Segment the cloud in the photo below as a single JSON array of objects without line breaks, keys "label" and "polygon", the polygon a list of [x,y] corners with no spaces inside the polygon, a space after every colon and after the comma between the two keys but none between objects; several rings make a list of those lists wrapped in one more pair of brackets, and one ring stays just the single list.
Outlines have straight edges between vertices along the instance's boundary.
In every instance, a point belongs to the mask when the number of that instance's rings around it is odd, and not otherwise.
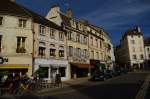
[{"label": "cloud", "polygon": [[144,16],[141,14],[147,14],[150,10],[150,6],[148,5],[140,5],[132,6],[128,5],[127,7],[127,5],[123,7],[118,7],[117,11],[116,8],[112,9],[107,9],[103,11],[102,12],[101,8],[96,11],[93,12],[86,15],[85,18],[91,21],[92,22],[97,23],[95,24],[100,24],[108,28],[112,28],[116,26],[118,26],[124,24],[134,23],[138,20],[140,20],[141,16]]}]

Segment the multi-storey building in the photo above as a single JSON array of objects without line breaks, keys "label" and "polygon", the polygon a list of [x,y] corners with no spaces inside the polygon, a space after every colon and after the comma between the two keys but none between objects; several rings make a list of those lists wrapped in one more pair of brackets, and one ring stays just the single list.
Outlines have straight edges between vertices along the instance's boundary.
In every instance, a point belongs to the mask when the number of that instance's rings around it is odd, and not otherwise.
[{"label": "multi-storey building", "polygon": [[[59,6],[55,5],[56,6],[53,6],[49,12],[46,17],[47,19],[52,21],[59,25],[59,26],[63,26],[63,27],[67,32],[67,46],[68,52],[67,54],[70,65],[71,73],[71,77],[74,78],[82,76],[86,76],[91,73],[91,69],[94,67],[92,66],[98,64],[102,63],[106,66],[108,61],[110,64],[110,60],[113,58],[110,56],[113,56],[112,52],[113,48],[111,47],[113,47],[109,37],[107,33],[104,32],[104,30],[96,26],[89,24],[86,20],[74,18],[72,15],[72,10],[70,9],[67,10],[66,14],[62,13],[60,10]],[[108,58],[109,56],[109,62],[108,60],[107,56]]]},{"label": "multi-storey building", "polygon": [[32,39],[33,41],[32,22],[32,18],[22,7],[15,3],[15,0],[1,0],[0,3],[0,73],[9,75],[11,76],[28,74],[30,77],[32,73],[32,64],[33,46]]},{"label": "multi-storey building", "polygon": [[144,41],[145,55],[145,63],[147,64],[145,64],[147,68],[150,68],[150,36],[148,39],[147,37]]},{"label": "multi-storey building", "polygon": [[34,48],[34,69],[35,71],[41,68],[45,69],[47,72],[47,73],[44,78],[52,81],[55,77],[57,73],[60,73],[61,75],[61,79],[63,80],[67,80],[69,77],[69,73],[67,57],[66,50],[66,38],[65,31],[59,26],[51,22],[43,17],[39,15],[37,15],[33,13],[35,15],[36,19],[34,22],[34,41],[35,39]]},{"label": "multi-storey building", "polygon": [[105,52],[104,59],[104,60],[106,64],[106,68],[109,69],[113,69],[115,61],[114,50],[113,45],[111,41],[110,37],[107,32],[104,31],[104,52],[105,50],[104,54]]},{"label": "multi-storey building", "polygon": [[88,48],[89,46],[89,54],[90,64],[95,66],[96,65],[101,64],[99,63],[104,63],[104,39],[103,30],[97,27],[90,24],[87,24],[88,40],[89,38],[88,42],[89,40],[88,46],[89,44]]},{"label": "multi-storey building", "polygon": [[121,42],[120,40],[120,45],[118,46],[117,47],[115,52],[116,58],[117,63],[121,66],[124,66],[128,68],[135,68],[142,69],[144,66],[144,61],[145,57],[144,59],[145,54],[144,51],[144,47],[143,36],[141,31],[139,27],[134,28],[136,29],[131,29],[126,32],[122,37]]},{"label": "multi-storey building", "polygon": [[77,19],[72,16],[72,12],[71,9],[68,9],[66,14],[61,12],[59,6],[53,6],[47,15],[46,18],[54,22],[60,26],[64,26],[63,27],[67,32],[67,47],[68,51],[67,52],[67,56],[70,66],[71,74],[71,78],[81,77],[83,76],[87,76],[89,71],[89,66],[88,51],[88,35],[85,29],[84,21],[83,23],[82,21]]}]

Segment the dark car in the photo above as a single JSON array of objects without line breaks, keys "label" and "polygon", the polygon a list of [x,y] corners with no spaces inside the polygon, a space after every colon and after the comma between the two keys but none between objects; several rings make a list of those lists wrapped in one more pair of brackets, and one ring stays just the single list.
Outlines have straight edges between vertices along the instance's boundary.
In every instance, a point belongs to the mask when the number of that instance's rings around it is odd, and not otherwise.
[{"label": "dark car", "polygon": [[111,70],[106,70],[104,73],[106,78],[112,78],[113,76],[113,71]]},{"label": "dark car", "polygon": [[121,74],[121,70],[119,69],[115,69],[113,73],[114,76],[120,76]]},{"label": "dark car", "polygon": [[104,81],[106,79],[105,76],[104,72],[100,71],[96,72],[95,72],[90,79],[92,81]]},{"label": "dark car", "polygon": [[128,69],[122,68],[121,69],[121,74],[127,74],[128,73]]}]

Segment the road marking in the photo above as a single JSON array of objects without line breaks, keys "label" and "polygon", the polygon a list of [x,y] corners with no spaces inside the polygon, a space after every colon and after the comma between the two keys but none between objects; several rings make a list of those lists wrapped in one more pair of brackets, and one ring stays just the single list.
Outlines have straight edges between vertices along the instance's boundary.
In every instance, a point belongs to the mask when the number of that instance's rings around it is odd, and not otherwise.
[{"label": "road marking", "polygon": [[146,78],[143,84],[138,92],[138,93],[135,98],[136,99],[144,99],[149,85],[150,79],[150,73]]}]

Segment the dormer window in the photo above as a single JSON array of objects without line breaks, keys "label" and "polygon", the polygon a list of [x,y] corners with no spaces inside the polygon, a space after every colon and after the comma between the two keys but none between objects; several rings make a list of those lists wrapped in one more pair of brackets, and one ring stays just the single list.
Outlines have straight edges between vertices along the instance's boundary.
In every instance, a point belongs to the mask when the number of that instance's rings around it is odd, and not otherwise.
[{"label": "dormer window", "polygon": [[24,28],[26,27],[27,20],[25,19],[19,19],[19,27]]},{"label": "dormer window", "polygon": [[3,22],[1,21],[3,21],[3,17],[0,17],[0,24],[1,26]]}]

